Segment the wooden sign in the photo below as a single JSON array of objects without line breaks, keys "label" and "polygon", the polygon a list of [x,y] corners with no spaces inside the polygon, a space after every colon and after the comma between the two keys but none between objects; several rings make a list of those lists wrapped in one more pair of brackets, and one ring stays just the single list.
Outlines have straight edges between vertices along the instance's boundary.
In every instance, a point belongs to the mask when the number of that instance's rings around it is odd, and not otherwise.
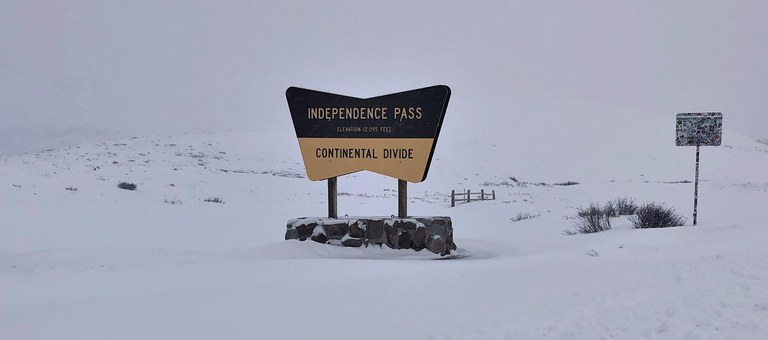
[{"label": "wooden sign", "polygon": [[365,99],[350,97],[294,87],[287,88],[286,95],[303,159],[309,179],[317,181],[366,170],[414,183],[420,182],[426,179],[431,161],[451,92],[448,86],[439,85],[430,87]]},{"label": "wooden sign", "polygon": [[705,113],[681,113],[677,114],[676,127],[676,146],[717,146],[721,145],[722,137],[722,113],[718,112],[707,112]]}]

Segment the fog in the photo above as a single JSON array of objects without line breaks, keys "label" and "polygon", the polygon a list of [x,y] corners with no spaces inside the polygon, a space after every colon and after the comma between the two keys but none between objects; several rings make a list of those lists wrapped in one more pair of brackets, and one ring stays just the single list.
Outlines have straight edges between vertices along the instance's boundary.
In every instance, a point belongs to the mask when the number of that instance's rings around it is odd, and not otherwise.
[{"label": "fog", "polygon": [[446,129],[497,129],[524,121],[531,115],[581,114],[585,111],[628,108],[644,114],[669,115],[671,129],[677,112],[723,111],[725,127],[760,138],[768,138],[768,66],[768,24],[764,19],[768,4],[762,1],[656,1],[634,2],[598,1],[482,1],[393,1],[379,2],[337,1],[0,1],[0,154],[104,137],[240,128],[256,129],[269,128],[290,129],[291,122],[284,94],[286,87],[297,86],[363,98],[438,84],[447,84],[454,90],[446,119]]}]

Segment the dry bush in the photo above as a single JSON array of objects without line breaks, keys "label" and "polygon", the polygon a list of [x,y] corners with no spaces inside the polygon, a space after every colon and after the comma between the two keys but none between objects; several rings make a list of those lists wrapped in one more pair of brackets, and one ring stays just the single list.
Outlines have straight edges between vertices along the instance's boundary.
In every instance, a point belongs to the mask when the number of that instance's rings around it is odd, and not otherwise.
[{"label": "dry bush", "polygon": [[574,226],[574,230],[566,230],[564,233],[568,235],[583,234],[589,234],[609,230],[611,229],[610,220],[610,216],[606,214],[604,210],[597,204],[594,203],[585,208],[579,208],[577,215],[576,223]]},{"label": "dry bush", "polygon": [[635,214],[638,208],[637,204],[636,204],[634,199],[626,197],[617,198],[612,202],[616,209],[617,215],[618,216],[631,215]]},{"label": "dry bush", "polygon": [[125,182],[121,182],[117,185],[119,189],[130,190],[132,191],[136,189],[137,187],[137,185],[133,183]]},{"label": "dry bush", "polygon": [[518,222],[523,220],[535,218],[541,215],[540,213],[535,214],[527,213],[521,213],[523,212],[519,213],[514,217],[513,217],[509,219],[514,222]]},{"label": "dry bush", "polygon": [[686,221],[685,218],[675,213],[674,209],[670,208],[658,203],[647,203],[637,208],[636,213],[628,218],[632,223],[635,228],[663,228],[681,226],[685,225]]}]

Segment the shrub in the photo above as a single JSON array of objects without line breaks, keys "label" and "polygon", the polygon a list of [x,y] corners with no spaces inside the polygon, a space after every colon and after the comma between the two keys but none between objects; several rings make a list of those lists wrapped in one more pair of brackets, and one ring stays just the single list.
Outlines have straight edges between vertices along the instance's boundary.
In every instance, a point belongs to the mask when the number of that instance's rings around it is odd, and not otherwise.
[{"label": "shrub", "polygon": [[631,215],[635,214],[638,208],[637,204],[636,204],[634,199],[626,197],[617,198],[613,201],[613,205],[615,206],[617,214],[616,216],[623,215]]},{"label": "shrub", "polygon": [[73,187],[69,186],[71,187],[66,187],[65,190],[74,192],[78,191],[78,188],[77,187]]},{"label": "shrub", "polygon": [[618,217],[619,215],[618,211],[614,202],[615,201],[607,201],[603,207],[603,211],[607,217]]},{"label": "shrub", "polygon": [[225,203],[221,198],[217,197],[210,197],[212,198],[208,198],[204,199],[204,202],[214,203],[218,203],[222,204]]},{"label": "shrub", "polygon": [[675,213],[674,209],[666,207],[662,204],[654,203],[647,203],[636,209],[635,215],[628,217],[635,228],[661,228],[683,226],[686,222],[685,218]]},{"label": "shrub", "polygon": [[605,213],[598,204],[591,204],[585,208],[579,208],[577,215],[577,220],[574,227],[576,231],[566,230],[564,233],[568,235],[582,234],[586,234],[599,232],[609,230],[611,229],[610,220],[610,216]]},{"label": "shrub", "polygon": [[136,189],[137,187],[137,185],[133,183],[125,182],[121,182],[117,185],[119,189],[130,190],[132,191]]},{"label": "shrub", "polygon": [[514,217],[510,218],[511,221],[516,222],[522,221],[522,220],[535,218],[541,215],[540,213],[535,214],[527,213],[521,213],[523,212],[519,213]]}]

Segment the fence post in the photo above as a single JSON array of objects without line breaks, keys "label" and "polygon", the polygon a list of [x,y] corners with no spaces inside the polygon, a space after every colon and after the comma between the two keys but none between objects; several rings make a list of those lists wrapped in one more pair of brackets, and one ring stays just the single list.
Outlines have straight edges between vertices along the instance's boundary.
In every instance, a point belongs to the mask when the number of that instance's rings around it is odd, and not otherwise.
[{"label": "fence post", "polygon": [[455,190],[452,190],[451,195],[451,207],[455,207]]},{"label": "fence post", "polygon": [[469,203],[470,201],[470,195],[471,193],[469,189],[468,188],[466,195],[466,202]]},{"label": "fence post", "polygon": [[481,201],[484,201],[485,199],[484,189],[481,189],[480,193],[481,199]]},{"label": "fence post", "polygon": [[492,200],[496,200],[495,190],[492,190]]}]

